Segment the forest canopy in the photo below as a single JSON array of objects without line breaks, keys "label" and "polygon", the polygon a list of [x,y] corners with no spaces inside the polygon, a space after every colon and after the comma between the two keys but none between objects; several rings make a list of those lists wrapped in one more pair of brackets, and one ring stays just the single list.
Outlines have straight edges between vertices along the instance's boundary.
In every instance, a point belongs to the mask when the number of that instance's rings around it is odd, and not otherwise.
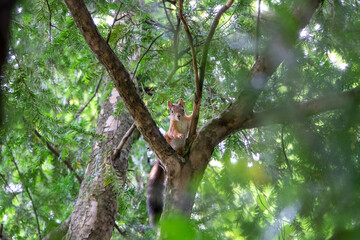
[{"label": "forest canopy", "polygon": [[[359,112],[360,90],[360,2],[355,0],[241,0],[235,1],[161,0],[99,0],[48,0],[36,1],[17,0],[11,12],[6,62],[2,67],[1,86],[3,111],[0,132],[0,239],[308,239],[360,239],[360,164],[360,116]],[[158,228],[150,228],[146,202],[146,188],[150,170],[157,157],[166,168],[167,180],[164,213]],[[194,115],[184,152],[176,153],[161,135],[168,131],[170,120],[168,102],[177,103],[183,98],[186,112]]]}]

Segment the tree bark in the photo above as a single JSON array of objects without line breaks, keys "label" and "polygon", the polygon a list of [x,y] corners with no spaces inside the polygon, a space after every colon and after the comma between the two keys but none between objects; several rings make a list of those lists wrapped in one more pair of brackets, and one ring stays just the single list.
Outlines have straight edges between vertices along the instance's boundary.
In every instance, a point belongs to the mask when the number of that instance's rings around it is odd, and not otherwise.
[{"label": "tree bark", "polygon": [[124,180],[125,179],[128,166],[128,157],[131,144],[130,140],[126,142],[117,158],[111,160],[111,152],[117,146],[132,124],[132,119],[128,113],[122,115],[118,117],[113,116],[115,107],[120,98],[115,88],[108,100],[104,103],[98,120],[96,133],[105,137],[94,142],[92,148],[91,159],[86,171],[73,212],[70,218],[69,228],[64,239],[70,240],[71,239],[110,239],[112,235],[115,219],[118,209],[117,200],[118,193],[115,192],[110,184],[106,185],[106,175],[111,167],[116,170],[119,177]]}]

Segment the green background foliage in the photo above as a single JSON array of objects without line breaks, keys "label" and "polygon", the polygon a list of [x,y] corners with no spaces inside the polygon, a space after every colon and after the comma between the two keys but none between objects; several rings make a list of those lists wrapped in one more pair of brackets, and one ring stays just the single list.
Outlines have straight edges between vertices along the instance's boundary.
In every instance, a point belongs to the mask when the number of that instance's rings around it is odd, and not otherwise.
[{"label": "green background foliage", "polygon": [[[100,103],[108,97],[113,88],[105,70],[94,57],[77,28],[66,6],[61,0],[18,1],[11,20],[11,38],[8,61],[5,69],[3,83],[6,117],[0,131],[0,223],[4,223],[4,232],[15,239],[38,239],[36,217],[43,237],[71,214],[80,187],[75,175],[83,176],[90,156],[92,141],[102,137],[95,134],[96,120],[101,108]],[[360,203],[359,136],[359,107],[351,104],[347,108],[331,111],[293,123],[267,126],[238,132],[225,140],[216,148],[198,190],[190,223],[177,216],[164,221],[164,231],[175,239],[328,239],[333,236],[337,239],[355,239],[360,236],[360,213],[357,207]],[[186,104],[187,113],[191,112],[194,92],[194,78],[188,42],[180,24],[178,51],[183,53],[175,62],[174,47],[175,35],[166,17],[161,1],[116,1],[85,1],[102,36],[106,39],[115,14],[121,5],[119,17],[125,17],[113,26],[109,44],[129,71],[133,72],[138,64],[135,83],[144,92],[142,96],[158,126],[166,131],[169,124],[167,101],[177,102],[182,96]],[[306,101],[331,93],[338,93],[358,86],[360,71],[360,6],[358,1],[344,1],[328,0],[314,15],[309,25],[299,33],[294,49],[273,75],[257,101],[254,111],[260,111],[287,104]],[[274,31],[274,21],[287,33],[295,30],[290,12],[294,1],[263,0],[260,33],[256,33],[258,1],[238,1],[223,15],[209,50],[200,120],[200,125],[215,116],[239,95],[254,61],[255,43],[258,37],[259,53],[266,46],[268,33]],[[154,238],[155,234],[148,226],[145,198],[146,179],[154,156],[142,138],[134,138],[129,163],[129,169],[125,186],[116,183],[117,179],[109,175],[109,182],[121,191],[116,224],[132,239]],[[184,12],[194,39],[198,60],[215,14],[223,1],[194,1],[184,2]],[[175,6],[165,3],[174,28],[177,23]],[[173,224],[182,225],[183,232],[179,233],[172,229]],[[74,119],[77,113],[93,97],[80,116]],[[121,234],[114,230],[113,239],[122,239]],[[58,156],[48,149],[47,142],[58,152]],[[124,106],[119,104],[117,114],[125,112]],[[69,170],[65,161],[69,162],[74,170]],[[148,53],[138,62],[152,43]],[[172,75],[175,66],[182,66]],[[43,137],[37,137],[35,130]]]}]

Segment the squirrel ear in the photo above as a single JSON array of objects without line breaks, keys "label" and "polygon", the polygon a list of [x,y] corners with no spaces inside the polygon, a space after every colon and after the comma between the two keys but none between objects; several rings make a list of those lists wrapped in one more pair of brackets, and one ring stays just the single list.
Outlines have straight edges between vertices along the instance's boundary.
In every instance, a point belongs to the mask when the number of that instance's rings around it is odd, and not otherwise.
[{"label": "squirrel ear", "polygon": [[180,104],[183,108],[184,105],[184,102],[182,98],[181,98],[179,102],[179,106]]},{"label": "squirrel ear", "polygon": [[174,106],[173,105],[169,100],[168,102],[168,106],[170,109]]}]

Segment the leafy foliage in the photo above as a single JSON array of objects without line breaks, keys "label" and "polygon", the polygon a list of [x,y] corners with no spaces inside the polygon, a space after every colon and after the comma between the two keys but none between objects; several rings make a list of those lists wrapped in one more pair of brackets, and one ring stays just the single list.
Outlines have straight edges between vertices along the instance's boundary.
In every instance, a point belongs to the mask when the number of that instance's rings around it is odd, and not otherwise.
[{"label": "leafy foliage", "polygon": [[[95,133],[96,121],[100,108],[100,102],[108,97],[113,87],[101,66],[90,51],[62,1],[49,0],[45,1],[18,1],[11,25],[12,39],[2,87],[5,91],[6,107],[5,125],[0,129],[0,220],[6,234],[17,239],[39,239],[37,225],[43,236],[69,216],[79,189],[78,176],[83,176],[90,155],[92,142],[101,137]],[[360,203],[359,144],[359,107],[355,104],[344,109],[329,111],[313,117],[282,125],[275,125],[238,132],[222,142],[214,152],[199,188],[190,223],[178,216],[165,220],[163,230],[173,239],[330,239],[357,239],[360,235],[360,214],[357,207]],[[176,102],[182,97],[189,113],[194,92],[194,78],[189,47],[182,25],[178,25],[176,6],[165,3],[170,22],[167,18],[161,1],[103,1],[86,1],[101,35],[106,39],[111,28],[109,43],[129,71],[136,72],[134,79],[154,119],[162,130],[168,129],[169,119],[166,101]],[[309,100],[331,93],[346,91],[359,85],[360,65],[359,34],[360,14],[358,1],[327,1],[314,16],[310,24],[302,30],[294,48],[263,90],[255,106],[256,112],[287,104]],[[244,81],[254,61],[256,40],[260,51],[266,46],[268,33],[274,31],[275,21],[286,32],[294,31],[291,11],[294,1],[262,1],[260,29],[257,33],[257,1],[239,1],[223,15],[210,47],[205,77],[200,124],[204,124],[231,103],[244,88]],[[132,147],[129,169],[125,186],[120,185],[115,174],[109,170],[108,180],[119,192],[119,213],[115,221],[123,233],[114,231],[113,239],[122,239],[124,235],[132,239],[155,238],[156,233],[148,227],[145,199],[146,179],[154,156],[140,137]],[[185,1],[184,12],[192,33],[199,61],[204,43],[220,3],[215,1]],[[173,224],[181,225],[184,232],[178,233],[172,229]],[[112,26],[113,19],[120,6],[119,21]],[[78,112],[94,96],[87,107]],[[117,106],[119,115],[124,106]]]}]

